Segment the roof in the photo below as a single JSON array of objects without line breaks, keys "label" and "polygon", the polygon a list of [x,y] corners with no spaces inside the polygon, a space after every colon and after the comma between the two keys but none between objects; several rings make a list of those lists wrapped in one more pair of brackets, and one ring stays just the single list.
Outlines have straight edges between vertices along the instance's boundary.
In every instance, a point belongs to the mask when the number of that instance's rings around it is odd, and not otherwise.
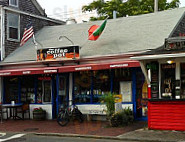
[{"label": "roof", "polygon": [[[185,8],[180,8],[176,9],[160,12],[154,13],[136,16],[133,16],[115,19],[108,20],[107,24],[104,31],[100,37],[97,41],[88,41],[88,30],[92,25],[96,24],[100,25],[103,21],[98,21],[79,24],[68,25],[54,26],[49,26],[45,27],[36,34],[36,40],[42,44],[38,46],[38,48],[57,47],[63,47],[68,46],[73,44],[81,46],[80,55],[83,58],[95,56],[102,56],[107,55],[122,54],[132,52],[141,51],[149,49],[154,49],[164,44],[165,38],[169,37],[179,21],[184,14]],[[3,62],[6,63],[11,62],[36,61],[36,54],[35,47],[31,39],[24,46],[19,48],[7,57]],[[68,38],[62,38],[62,40],[58,40],[60,36],[65,36]],[[69,38],[70,40],[66,39]]]}]

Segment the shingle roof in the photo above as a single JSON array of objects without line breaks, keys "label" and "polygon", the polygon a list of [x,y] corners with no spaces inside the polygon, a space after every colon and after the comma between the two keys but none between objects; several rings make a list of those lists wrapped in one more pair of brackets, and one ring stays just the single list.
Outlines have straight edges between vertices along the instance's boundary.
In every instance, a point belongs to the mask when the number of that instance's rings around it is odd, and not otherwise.
[{"label": "shingle roof", "polygon": [[[92,25],[97,24],[101,25],[102,21],[91,22],[80,24],[67,25],[57,26],[51,26],[45,27],[36,34],[36,40],[43,45],[44,48],[51,47],[61,47],[73,44],[68,40],[64,38],[60,41],[57,39],[61,36],[65,36],[74,42],[75,46],[76,45],[82,46],[80,53],[81,57],[97,56],[117,54],[126,53],[136,51],[141,51],[149,49],[154,49],[164,44],[164,39],[168,37],[171,33],[184,13],[185,8],[179,8],[177,9],[169,10],[161,12],[135,16],[121,18],[108,20],[107,25],[104,31],[100,37],[97,41],[87,41],[88,35],[88,30]],[[31,40],[24,45],[26,46],[21,47],[16,50],[11,54],[3,61],[4,63],[9,62],[13,62],[34,61],[36,58],[36,54],[35,47]]]}]

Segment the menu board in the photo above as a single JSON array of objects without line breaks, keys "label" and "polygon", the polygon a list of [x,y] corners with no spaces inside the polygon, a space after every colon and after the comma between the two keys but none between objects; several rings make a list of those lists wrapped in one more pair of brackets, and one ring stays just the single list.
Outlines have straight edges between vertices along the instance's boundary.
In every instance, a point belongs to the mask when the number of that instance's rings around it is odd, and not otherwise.
[{"label": "menu board", "polygon": [[159,84],[158,86],[159,82],[159,66],[158,62],[152,62],[151,65],[151,97],[154,98],[159,98]]}]

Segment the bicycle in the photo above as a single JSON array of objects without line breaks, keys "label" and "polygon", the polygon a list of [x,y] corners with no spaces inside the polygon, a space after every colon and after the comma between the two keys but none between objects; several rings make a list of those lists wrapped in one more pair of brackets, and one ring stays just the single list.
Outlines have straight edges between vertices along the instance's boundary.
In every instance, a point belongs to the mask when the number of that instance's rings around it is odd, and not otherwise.
[{"label": "bicycle", "polygon": [[65,126],[69,123],[70,119],[78,119],[78,120],[81,124],[84,120],[83,115],[80,110],[79,110],[77,106],[73,105],[71,105],[69,106],[64,109],[61,108],[59,111],[59,113],[57,117],[57,121],[60,126]]}]

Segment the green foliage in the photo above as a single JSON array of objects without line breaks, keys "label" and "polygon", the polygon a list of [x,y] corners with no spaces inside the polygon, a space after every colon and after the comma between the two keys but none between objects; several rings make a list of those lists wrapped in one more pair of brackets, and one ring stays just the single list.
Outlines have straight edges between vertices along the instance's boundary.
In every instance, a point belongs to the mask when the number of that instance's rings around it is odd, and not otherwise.
[{"label": "green foliage", "polygon": [[108,117],[112,116],[112,115],[115,111],[115,99],[113,94],[109,92],[108,94],[103,95],[101,99],[102,100],[102,104],[103,102],[106,106],[107,110],[105,111],[107,111],[107,115]]},{"label": "green foliage", "polygon": [[[96,0],[94,1],[88,5],[83,6],[82,9],[83,12],[90,12],[94,10],[96,10],[98,15],[100,16],[96,17],[91,17],[90,20],[92,21],[105,19],[105,17],[109,16],[109,20],[113,18],[113,12],[114,10],[117,11],[117,17],[131,16],[134,15],[145,14],[154,12],[154,0],[128,0],[125,2],[122,0],[116,0],[106,1],[106,2],[103,0]],[[157,10],[161,11],[173,8],[178,8],[180,4],[180,1],[178,0],[172,0],[171,2],[167,2],[167,0],[158,0],[159,4],[159,9]]]},{"label": "green foliage", "polygon": [[131,109],[129,108],[125,109],[123,111],[113,114],[111,118],[110,119],[110,123],[112,127],[125,126],[133,122],[134,120],[133,113]]}]

